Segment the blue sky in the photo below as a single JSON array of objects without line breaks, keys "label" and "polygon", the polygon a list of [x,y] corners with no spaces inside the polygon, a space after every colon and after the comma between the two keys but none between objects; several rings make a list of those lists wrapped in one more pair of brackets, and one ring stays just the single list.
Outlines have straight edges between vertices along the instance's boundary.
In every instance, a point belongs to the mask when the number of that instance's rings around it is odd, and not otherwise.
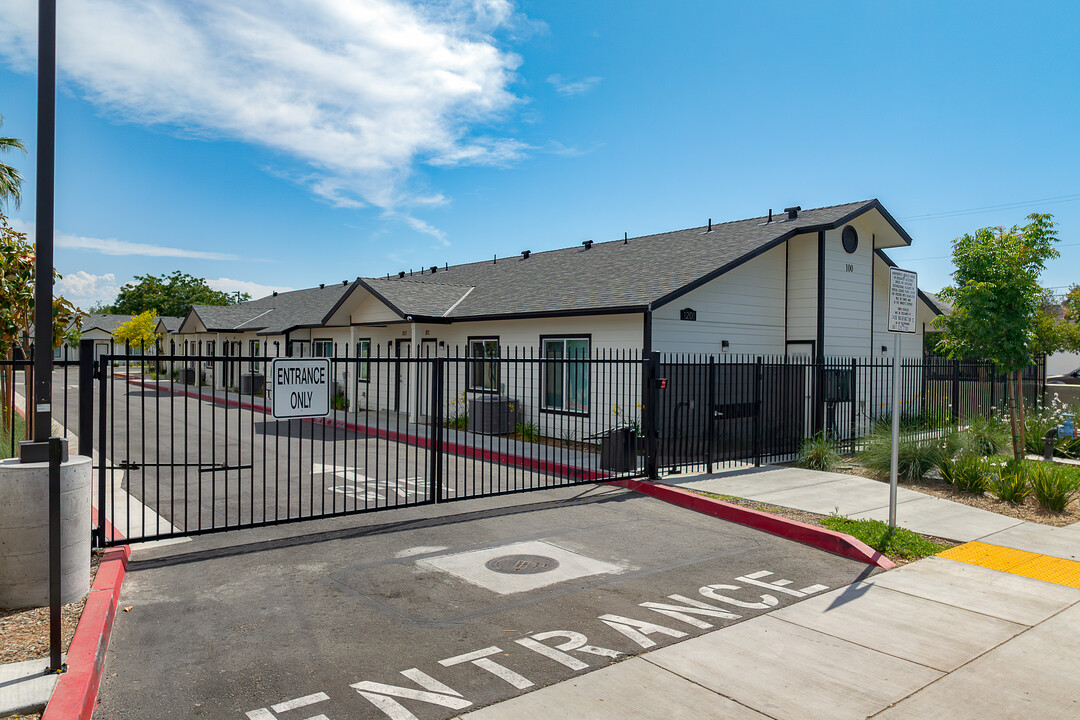
[{"label": "blue sky", "polygon": [[[56,203],[57,267],[66,275],[61,291],[87,307],[138,274],[184,270],[227,290],[268,291],[572,245],[756,216],[794,204],[807,208],[878,197],[916,240],[893,256],[931,291],[948,284],[951,239],[982,226],[1021,224],[1027,212],[1052,212],[1059,222],[1061,256],[1044,274],[1044,284],[1057,287],[1080,281],[1080,134],[1076,130],[1080,108],[1080,9],[1072,2],[790,2],[562,3],[495,0],[307,0],[60,0]],[[0,110],[4,134],[24,139],[32,153],[6,157],[27,179],[22,209],[7,209],[19,227],[34,229],[35,0],[5,0],[0,7]]]}]

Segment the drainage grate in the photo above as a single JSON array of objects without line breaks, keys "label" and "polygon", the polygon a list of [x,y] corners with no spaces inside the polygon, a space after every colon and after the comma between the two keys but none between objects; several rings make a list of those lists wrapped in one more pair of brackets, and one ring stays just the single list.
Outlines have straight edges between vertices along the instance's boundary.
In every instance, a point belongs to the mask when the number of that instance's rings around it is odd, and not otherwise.
[{"label": "drainage grate", "polygon": [[485,563],[486,568],[495,572],[507,574],[538,574],[553,570],[559,567],[559,563],[556,559],[540,555],[526,554],[513,554],[493,558]]}]

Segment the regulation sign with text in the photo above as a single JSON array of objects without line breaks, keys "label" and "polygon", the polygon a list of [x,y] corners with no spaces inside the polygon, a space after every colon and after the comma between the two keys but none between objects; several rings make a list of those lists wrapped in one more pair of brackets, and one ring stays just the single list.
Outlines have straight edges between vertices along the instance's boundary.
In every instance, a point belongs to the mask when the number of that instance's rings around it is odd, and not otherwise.
[{"label": "regulation sign with text", "polygon": [[898,333],[917,333],[916,317],[917,307],[917,273],[890,267],[890,299],[889,304],[888,327],[889,332]]},{"label": "regulation sign with text", "polygon": [[330,412],[330,361],[326,358],[277,358],[271,361],[271,381],[272,414],[275,419],[320,417],[325,417]]}]

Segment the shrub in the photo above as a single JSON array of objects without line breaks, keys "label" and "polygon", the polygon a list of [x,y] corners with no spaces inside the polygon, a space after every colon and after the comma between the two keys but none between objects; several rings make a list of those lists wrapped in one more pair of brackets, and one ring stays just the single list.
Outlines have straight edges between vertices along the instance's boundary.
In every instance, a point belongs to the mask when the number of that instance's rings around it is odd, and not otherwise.
[{"label": "shrub", "polygon": [[1052,463],[1040,462],[1033,466],[1029,474],[1029,480],[1032,492],[1038,500],[1041,506],[1049,511],[1063,512],[1080,490],[1080,479],[1066,471],[1066,469]]},{"label": "shrub", "polygon": [[969,455],[958,458],[955,462],[952,481],[954,487],[962,492],[981,494],[985,492],[989,483],[991,470],[989,462],[982,458]]},{"label": "shrub", "polygon": [[1022,461],[1011,460],[999,468],[998,472],[990,478],[988,486],[992,494],[1002,500],[1015,504],[1021,503],[1031,492],[1028,482],[1028,465]]},{"label": "shrub", "polygon": [[987,456],[998,455],[1009,447],[1011,440],[1011,432],[1006,422],[996,414],[991,416],[973,418],[969,423],[966,431],[970,450],[978,455]]},{"label": "shrub", "polygon": [[333,410],[340,411],[347,411],[349,408],[348,398],[343,394],[339,393],[335,393],[331,399],[331,406]]},{"label": "shrub", "polygon": [[516,424],[515,431],[516,435],[522,440],[528,442],[532,442],[538,440],[540,437],[540,433],[538,427],[534,424],[530,422],[519,422]]},{"label": "shrub", "polygon": [[797,458],[797,464],[801,467],[813,470],[826,471],[833,471],[840,462],[840,454],[835,443],[826,437],[824,433],[820,433],[812,438],[805,439],[800,447]]},{"label": "shrub", "polygon": [[467,394],[463,392],[458,396],[449,402],[450,407],[444,422],[445,427],[458,430],[466,430],[468,427]]},{"label": "shrub", "polygon": [[1025,435],[1025,448],[1028,453],[1042,455],[1043,451],[1043,438],[1048,430],[1061,424],[1065,413],[1070,412],[1068,406],[1055,397],[1051,402],[1037,408],[1026,406],[1024,423]]},{"label": "shrub", "polygon": [[[942,442],[938,438],[920,439],[901,434],[898,451],[898,476],[903,479],[918,479],[925,476],[943,456]],[[869,437],[864,450],[859,456],[862,463],[868,468],[882,476],[886,476],[890,473],[891,453],[891,433],[887,427],[880,426]]]},{"label": "shrub", "polygon": [[935,465],[943,480],[951,485],[955,485],[956,468],[957,464],[955,460],[949,455],[943,452],[939,458]]}]

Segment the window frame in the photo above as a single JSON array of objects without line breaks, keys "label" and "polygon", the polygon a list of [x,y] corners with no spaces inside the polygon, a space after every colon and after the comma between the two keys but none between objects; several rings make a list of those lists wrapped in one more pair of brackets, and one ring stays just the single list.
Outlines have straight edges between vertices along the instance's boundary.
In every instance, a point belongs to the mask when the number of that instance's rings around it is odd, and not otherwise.
[{"label": "window frame", "polygon": [[[371,347],[372,341],[369,336],[368,338],[357,338],[355,350],[357,359],[357,382],[370,383],[370,367]],[[361,346],[366,343],[367,349],[366,354],[361,352]],[[361,360],[365,358],[368,360]]]},{"label": "window frame", "polygon": [[[577,334],[569,334],[539,335],[541,364],[538,407],[541,413],[582,417],[590,416],[591,411],[592,394],[591,389],[591,365],[592,335],[587,333]],[[585,380],[586,402],[583,410],[568,409],[567,405],[569,374],[566,370],[570,365],[566,362],[569,358],[565,356],[567,340],[583,340],[588,341],[586,362],[582,363],[585,369]],[[562,393],[563,402],[561,407],[548,406],[546,402],[548,377],[548,363],[557,363],[563,366],[563,384]],[[564,357],[560,359],[548,359],[546,355],[546,344],[550,341],[563,341]]]},{"label": "window frame", "polygon": [[[311,346],[310,357],[315,358],[334,358],[334,343],[332,339],[328,338],[311,339]],[[329,346],[330,355],[322,354],[317,354],[315,347],[324,346],[324,344]]]},{"label": "window frame", "polygon": [[[501,345],[499,336],[468,336],[466,344],[466,390],[473,393],[492,394],[499,394],[501,387],[501,370],[500,365],[497,361],[501,355]],[[483,368],[489,364],[494,366],[493,381],[493,387],[478,387],[474,385],[474,370]],[[478,359],[472,355],[473,342],[485,343],[485,353],[486,351],[486,343],[494,341],[496,353],[494,357],[495,362],[484,356]]]}]

